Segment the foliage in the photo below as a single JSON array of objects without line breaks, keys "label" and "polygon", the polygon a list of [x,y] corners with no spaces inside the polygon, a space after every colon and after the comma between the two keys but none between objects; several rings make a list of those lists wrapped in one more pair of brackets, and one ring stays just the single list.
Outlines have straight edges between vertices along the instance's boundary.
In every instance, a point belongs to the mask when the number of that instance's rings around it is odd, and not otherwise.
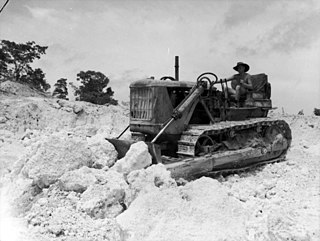
[{"label": "foliage", "polygon": [[68,95],[67,80],[68,79],[62,78],[61,78],[54,84],[55,88],[52,95],[55,97],[62,99],[64,99],[68,100],[67,95]]},{"label": "foliage", "polygon": [[112,91],[111,87],[107,87],[109,80],[103,73],[89,70],[85,72],[81,70],[77,75],[77,80],[81,82],[82,85],[78,88],[71,84],[72,87],[75,88],[75,92],[76,100],[85,101],[96,104],[103,105],[108,103],[110,104],[117,105],[119,101],[113,99],[114,91]]},{"label": "foliage", "polygon": [[7,70],[7,62],[8,56],[1,47],[0,49],[0,81],[3,78]]},{"label": "foliage", "polygon": [[31,86],[39,90],[45,91],[51,87],[47,82],[46,84],[45,75],[40,68],[33,69],[30,64],[36,59],[40,59],[41,55],[45,54],[45,50],[49,47],[45,46],[36,45],[34,41],[30,41],[25,43],[16,43],[11,41],[5,40],[0,41],[0,78],[3,79],[9,79],[17,82],[26,83]]},{"label": "foliage", "polygon": [[19,82],[25,83],[34,88],[43,92],[47,91],[50,87],[50,84],[47,83],[45,79],[45,75],[41,69],[39,68],[34,69],[36,70],[31,69],[25,74],[20,77],[20,81]]}]

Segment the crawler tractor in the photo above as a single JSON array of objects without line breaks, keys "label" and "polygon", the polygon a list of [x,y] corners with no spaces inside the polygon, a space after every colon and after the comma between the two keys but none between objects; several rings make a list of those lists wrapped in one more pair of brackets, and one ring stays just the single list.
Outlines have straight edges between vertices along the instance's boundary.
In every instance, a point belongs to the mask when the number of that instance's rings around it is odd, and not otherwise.
[{"label": "crawler tractor", "polygon": [[149,150],[153,158],[153,163],[163,163],[170,172],[174,178],[183,178],[190,179],[205,175],[237,171],[268,163],[279,161],[284,159],[291,142],[291,130],[285,121],[267,117],[268,111],[272,109],[271,100],[271,87],[266,74],[252,75],[253,90],[240,100],[240,106],[235,106],[234,96],[228,96],[226,89],[230,83],[224,79],[219,79],[215,74],[210,72],[201,74],[195,82],[178,81],[178,59],[176,56],[176,73],[175,78],[167,77],[157,80],[151,78],[135,81],[130,86],[130,127],[132,142],[118,139],[108,139],[116,148],[120,158],[124,156],[132,143],[136,141],[145,141],[149,146]]}]

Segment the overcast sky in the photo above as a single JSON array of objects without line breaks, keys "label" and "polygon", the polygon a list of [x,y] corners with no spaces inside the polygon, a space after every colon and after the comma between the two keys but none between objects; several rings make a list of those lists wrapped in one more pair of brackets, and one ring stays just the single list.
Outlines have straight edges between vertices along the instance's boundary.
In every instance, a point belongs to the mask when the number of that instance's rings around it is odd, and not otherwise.
[{"label": "overcast sky", "polygon": [[[121,0],[11,0],[0,15],[0,38],[21,43],[32,40],[40,45],[49,47],[46,55],[34,63],[34,67],[41,67],[46,74],[47,81],[52,85],[60,78],[67,78],[69,82],[76,82],[76,75],[79,71],[93,70],[103,72],[110,80],[110,85],[115,92],[115,98],[121,100],[129,100],[129,85],[131,81],[151,76],[158,78],[167,75],[174,76],[174,55],[180,56],[180,80],[195,81],[198,75],[208,71],[216,73],[219,78],[227,78],[236,72],[232,68],[238,61],[247,62],[250,66],[250,74],[266,73],[272,85],[272,95],[273,105],[290,113],[296,113],[303,108],[306,114],[310,114],[314,107],[320,108],[320,0],[232,0],[228,1],[218,0],[164,0],[160,1],[134,0],[129,1]],[[0,6],[4,4],[6,0],[0,0]]]}]

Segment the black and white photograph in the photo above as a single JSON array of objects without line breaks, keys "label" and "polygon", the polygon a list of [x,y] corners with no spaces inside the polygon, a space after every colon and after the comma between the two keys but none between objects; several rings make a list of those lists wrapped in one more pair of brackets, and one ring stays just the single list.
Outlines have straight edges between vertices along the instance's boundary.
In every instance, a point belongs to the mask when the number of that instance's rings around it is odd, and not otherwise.
[{"label": "black and white photograph", "polygon": [[0,0],[0,241],[320,241],[320,1],[316,0]]}]

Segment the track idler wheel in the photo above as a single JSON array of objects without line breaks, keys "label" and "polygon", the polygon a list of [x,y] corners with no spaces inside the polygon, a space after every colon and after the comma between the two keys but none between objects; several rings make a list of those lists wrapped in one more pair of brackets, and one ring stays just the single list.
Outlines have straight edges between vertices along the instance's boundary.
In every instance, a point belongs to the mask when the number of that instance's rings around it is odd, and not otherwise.
[{"label": "track idler wheel", "polygon": [[195,147],[195,154],[196,156],[203,155],[214,152],[215,150],[221,146],[221,144],[219,144],[209,136],[207,135],[203,135],[199,137]]}]

